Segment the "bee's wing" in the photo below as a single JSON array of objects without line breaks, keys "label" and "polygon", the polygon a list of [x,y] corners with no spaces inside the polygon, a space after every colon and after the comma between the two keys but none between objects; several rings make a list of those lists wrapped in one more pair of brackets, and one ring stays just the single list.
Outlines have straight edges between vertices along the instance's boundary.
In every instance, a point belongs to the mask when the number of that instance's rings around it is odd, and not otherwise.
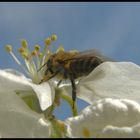
[{"label": "bee's wing", "polygon": [[76,58],[74,59],[79,59],[77,58],[81,59],[87,57],[85,58],[92,57],[96,57],[100,59],[104,62],[105,61],[115,61],[113,59],[106,56],[105,56],[97,50],[95,49],[90,49],[92,50],[88,50],[84,51],[78,53],[80,54],[78,54],[72,59]]}]

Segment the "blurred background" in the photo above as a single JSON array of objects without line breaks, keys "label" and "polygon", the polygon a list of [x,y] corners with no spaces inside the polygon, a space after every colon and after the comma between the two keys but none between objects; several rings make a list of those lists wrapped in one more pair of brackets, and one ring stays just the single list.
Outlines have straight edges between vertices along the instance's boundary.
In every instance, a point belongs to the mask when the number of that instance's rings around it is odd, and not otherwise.
[{"label": "blurred background", "polygon": [[[17,48],[21,47],[20,46],[20,42],[23,38],[27,40],[31,49],[35,44],[44,45],[44,39],[53,34],[57,34],[58,39],[54,45],[55,47],[52,49],[56,50],[58,45],[62,44],[66,50],[70,50],[75,49],[81,51],[90,49],[95,48],[101,52],[105,55],[112,58],[117,61],[130,61],[140,65],[140,3],[134,2],[94,2],[11,2],[0,2],[0,45],[1,49],[0,54],[0,69],[8,68],[12,68],[21,71],[19,67],[8,53],[4,49],[5,44],[12,44],[14,52],[18,56]],[[71,112],[64,107],[59,107],[56,111],[58,118],[64,119],[68,116],[71,116]],[[79,110],[86,106],[86,102],[78,101],[79,105]],[[65,106],[66,102],[63,102],[62,106]]]}]

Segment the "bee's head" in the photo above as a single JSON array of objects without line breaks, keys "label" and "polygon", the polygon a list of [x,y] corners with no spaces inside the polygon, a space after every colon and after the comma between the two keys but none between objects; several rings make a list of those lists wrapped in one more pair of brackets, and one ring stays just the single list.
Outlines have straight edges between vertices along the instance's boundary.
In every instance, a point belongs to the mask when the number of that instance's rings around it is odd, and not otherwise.
[{"label": "bee's head", "polygon": [[47,62],[47,68],[46,72],[48,72],[49,71],[52,75],[53,73],[53,62],[52,58],[49,58]]},{"label": "bee's head", "polygon": [[47,66],[48,70],[52,73],[51,74],[59,70],[57,69],[60,69],[62,67],[63,63],[63,61],[56,55],[52,55],[47,62]]},{"label": "bee's head", "polygon": [[63,62],[59,56],[58,54],[54,54],[52,55],[51,55],[47,61],[38,71],[39,71],[44,67],[46,66],[45,74],[46,76],[51,75],[52,75],[57,72],[61,70],[62,68]]},{"label": "bee's head", "polygon": [[44,63],[37,71],[38,72],[43,68],[46,66],[47,66],[47,70],[48,72],[50,68],[51,70],[52,64],[52,58],[51,57],[47,60],[48,61]]}]

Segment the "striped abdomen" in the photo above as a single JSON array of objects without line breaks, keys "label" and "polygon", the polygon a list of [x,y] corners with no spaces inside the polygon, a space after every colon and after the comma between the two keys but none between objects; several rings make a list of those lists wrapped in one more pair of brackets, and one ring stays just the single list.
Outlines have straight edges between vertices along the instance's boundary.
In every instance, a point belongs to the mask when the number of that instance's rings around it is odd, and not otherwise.
[{"label": "striped abdomen", "polygon": [[70,64],[70,68],[72,75],[73,73],[74,78],[78,78],[79,77],[88,75],[92,70],[100,64],[103,62],[98,58],[96,57],[88,57],[88,58],[86,57],[83,59],[84,58],[72,60],[72,62]]}]

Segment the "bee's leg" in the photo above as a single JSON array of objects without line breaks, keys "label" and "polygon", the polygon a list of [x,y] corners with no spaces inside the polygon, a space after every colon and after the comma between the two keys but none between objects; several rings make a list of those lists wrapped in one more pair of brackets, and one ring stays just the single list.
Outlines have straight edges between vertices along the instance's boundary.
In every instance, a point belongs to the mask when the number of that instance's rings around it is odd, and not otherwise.
[{"label": "bee's leg", "polygon": [[47,79],[44,80],[43,78],[39,83],[40,85],[43,81],[47,81],[56,76],[59,72],[58,70],[56,73],[55,73]]},{"label": "bee's leg", "polygon": [[57,83],[57,87],[59,87],[60,83],[61,85],[62,80],[61,80]]},{"label": "bee's leg", "polygon": [[[61,69],[61,73],[64,73],[64,78],[66,79],[68,74],[67,70],[63,69]],[[61,80],[57,83],[57,87],[61,84],[62,80]]]},{"label": "bee's leg", "polygon": [[75,81],[73,77],[74,76],[70,76],[70,78],[72,86],[72,96],[73,104],[73,108],[74,110],[74,106],[76,99],[76,88]]}]

